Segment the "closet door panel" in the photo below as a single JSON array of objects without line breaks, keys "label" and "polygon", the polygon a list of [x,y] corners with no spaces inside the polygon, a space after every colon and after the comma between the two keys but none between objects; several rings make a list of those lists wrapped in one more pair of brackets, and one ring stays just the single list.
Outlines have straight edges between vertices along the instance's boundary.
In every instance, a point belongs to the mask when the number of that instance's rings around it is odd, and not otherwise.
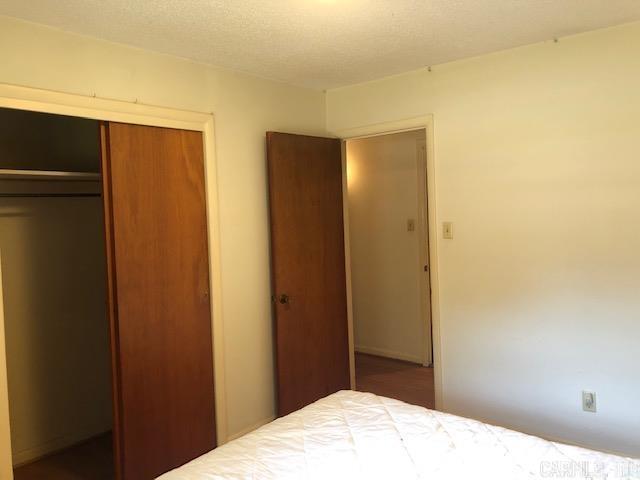
[{"label": "closet door panel", "polygon": [[115,406],[115,424],[114,432],[117,467],[123,480],[147,480],[184,463],[215,447],[214,385],[204,170],[203,140],[201,132],[186,131],[115,123],[103,124],[103,173],[109,271]]}]

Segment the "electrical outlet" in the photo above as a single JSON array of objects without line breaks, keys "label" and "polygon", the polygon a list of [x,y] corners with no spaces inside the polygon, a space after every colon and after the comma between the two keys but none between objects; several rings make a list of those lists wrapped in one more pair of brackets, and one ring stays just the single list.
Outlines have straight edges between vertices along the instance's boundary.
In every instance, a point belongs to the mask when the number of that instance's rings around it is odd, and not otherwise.
[{"label": "electrical outlet", "polygon": [[596,393],[591,391],[582,391],[582,401],[583,411],[595,413],[597,411],[596,406]]}]

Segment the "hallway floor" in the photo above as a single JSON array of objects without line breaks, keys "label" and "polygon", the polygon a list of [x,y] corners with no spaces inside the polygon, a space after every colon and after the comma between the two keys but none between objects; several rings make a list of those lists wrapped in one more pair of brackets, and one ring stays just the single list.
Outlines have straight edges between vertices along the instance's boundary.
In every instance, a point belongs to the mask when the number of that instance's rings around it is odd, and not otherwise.
[{"label": "hallway floor", "polygon": [[423,366],[418,364],[366,354],[356,353],[355,357],[356,369],[356,390],[393,398],[412,404],[423,406],[431,409],[435,409],[435,397],[433,368]]}]

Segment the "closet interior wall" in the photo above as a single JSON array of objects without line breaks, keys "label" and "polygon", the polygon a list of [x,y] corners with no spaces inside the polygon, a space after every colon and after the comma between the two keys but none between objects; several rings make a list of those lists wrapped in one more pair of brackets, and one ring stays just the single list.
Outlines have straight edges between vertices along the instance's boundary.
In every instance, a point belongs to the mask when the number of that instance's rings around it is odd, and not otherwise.
[{"label": "closet interior wall", "polygon": [[[106,280],[103,211],[98,182],[22,181],[0,179],[0,194],[10,192],[11,196],[0,195],[0,249],[4,303],[11,434],[14,466],[25,463],[112,429],[109,333],[106,309]],[[99,129],[97,121],[4,109],[0,109],[0,169],[14,169],[99,172]],[[89,196],[65,196],[66,191],[87,192]],[[47,192],[55,192],[58,196],[46,196]]]}]

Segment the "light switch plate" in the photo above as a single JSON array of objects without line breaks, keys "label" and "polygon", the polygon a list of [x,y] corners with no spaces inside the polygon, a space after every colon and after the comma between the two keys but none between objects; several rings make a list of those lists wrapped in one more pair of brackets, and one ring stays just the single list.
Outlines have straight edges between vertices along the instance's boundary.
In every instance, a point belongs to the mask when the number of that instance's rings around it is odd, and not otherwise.
[{"label": "light switch plate", "polygon": [[597,411],[596,406],[596,393],[591,391],[582,391],[582,403],[584,411],[589,412],[595,413]]},{"label": "light switch plate", "polygon": [[443,238],[446,239],[453,239],[453,224],[450,222],[443,222]]}]

